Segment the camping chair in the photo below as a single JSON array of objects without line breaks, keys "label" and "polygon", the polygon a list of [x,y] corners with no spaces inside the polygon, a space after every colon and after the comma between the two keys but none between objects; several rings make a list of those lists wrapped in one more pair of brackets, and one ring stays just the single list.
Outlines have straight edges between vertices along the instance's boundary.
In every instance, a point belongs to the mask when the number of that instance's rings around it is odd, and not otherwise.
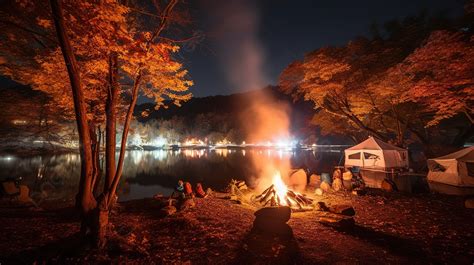
[{"label": "camping chair", "polygon": [[31,203],[35,206],[37,207],[36,203],[33,201],[29,195],[29,188],[25,185],[17,185],[16,181],[11,180],[7,180],[7,181],[2,182],[2,197],[6,198],[11,201],[14,201],[22,203]]},{"label": "camping chair", "polygon": [[20,190],[19,188],[13,180],[8,180],[3,182],[2,183],[2,197],[9,198],[7,199],[12,199],[19,195],[20,195]]}]

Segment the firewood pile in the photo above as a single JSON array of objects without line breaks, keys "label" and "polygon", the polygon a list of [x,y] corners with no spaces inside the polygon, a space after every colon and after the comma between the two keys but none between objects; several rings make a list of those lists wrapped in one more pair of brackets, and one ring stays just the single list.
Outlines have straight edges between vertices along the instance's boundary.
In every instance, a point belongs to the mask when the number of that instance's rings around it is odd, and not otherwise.
[{"label": "firewood pile", "polygon": [[260,194],[252,198],[252,201],[259,204],[263,207],[270,206],[274,207],[277,206],[288,206],[294,210],[306,210],[313,209],[313,199],[309,198],[302,194],[289,190],[287,190],[285,196],[279,196],[277,190],[276,192],[275,188],[273,184],[265,190]]}]

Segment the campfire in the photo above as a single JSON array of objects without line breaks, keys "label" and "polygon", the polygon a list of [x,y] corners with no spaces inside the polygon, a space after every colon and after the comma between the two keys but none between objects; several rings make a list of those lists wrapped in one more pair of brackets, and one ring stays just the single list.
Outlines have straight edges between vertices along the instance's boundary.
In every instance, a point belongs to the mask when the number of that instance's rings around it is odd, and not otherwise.
[{"label": "campfire", "polygon": [[253,198],[254,202],[260,203],[263,207],[270,206],[274,207],[279,206],[288,206],[294,210],[309,210],[313,209],[313,200],[309,198],[302,194],[289,190],[283,181],[279,172],[277,172],[273,178],[272,184],[260,194]]}]

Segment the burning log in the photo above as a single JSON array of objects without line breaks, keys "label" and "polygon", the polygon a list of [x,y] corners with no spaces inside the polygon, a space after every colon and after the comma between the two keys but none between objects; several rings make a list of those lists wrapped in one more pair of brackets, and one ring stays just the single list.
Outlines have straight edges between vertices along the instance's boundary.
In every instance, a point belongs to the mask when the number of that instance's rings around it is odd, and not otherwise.
[{"label": "burning log", "polygon": [[258,203],[264,207],[268,205],[273,206],[288,206],[293,209],[303,210],[306,208],[312,208],[313,200],[309,198],[302,194],[300,194],[290,190],[287,190],[282,197],[280,193],[275,189],[275,185],[272,184],[260,194],[254,197],[254,202]]},{"label": "burning log", "polygon": [[259,202],[262,203],[262,202],[266,202],[268,200],[269,196],[273,194],[274,192],[273,185],[270,186],[270,187],[266,189],[263,193],[256,197],[258,198],[256,199],[260,198]]}]

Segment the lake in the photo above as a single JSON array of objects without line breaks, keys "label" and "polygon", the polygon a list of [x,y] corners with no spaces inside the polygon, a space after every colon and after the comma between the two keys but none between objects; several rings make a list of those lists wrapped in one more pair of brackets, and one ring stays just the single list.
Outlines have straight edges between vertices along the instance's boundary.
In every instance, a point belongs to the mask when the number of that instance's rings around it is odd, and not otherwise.
[{"label": "lake", "polygon": [[[253,176],[258,176],[258,171],[252,162],[256,157],[262,161],[271,161],[275,163],[289,159],[293,168],[300,168],[305,167],[316,173],[330,172],[335,165],[341,163],[342,151],[325,149],[309,150],[242,149],[203,149],[199,150],[183,149],[181,150],[127,151],[125,161],[123,173],[118,192],[120,201],[124,201],[149,197],[157,193],[170,194],[179,179],[195,184],[200,181],[205,188],[210,187],[215,190],[223,190],[232,179],[246,180],[251,187]],[[0,179],[22,177],[22,184],[28,185],[35,200],[52,199],[72,199],[76,195],[80,172],[80,159],[78,154],[74,153],[67,154],[35,156],[27,158],[21,158],[13,156],[0,156]]]}]

